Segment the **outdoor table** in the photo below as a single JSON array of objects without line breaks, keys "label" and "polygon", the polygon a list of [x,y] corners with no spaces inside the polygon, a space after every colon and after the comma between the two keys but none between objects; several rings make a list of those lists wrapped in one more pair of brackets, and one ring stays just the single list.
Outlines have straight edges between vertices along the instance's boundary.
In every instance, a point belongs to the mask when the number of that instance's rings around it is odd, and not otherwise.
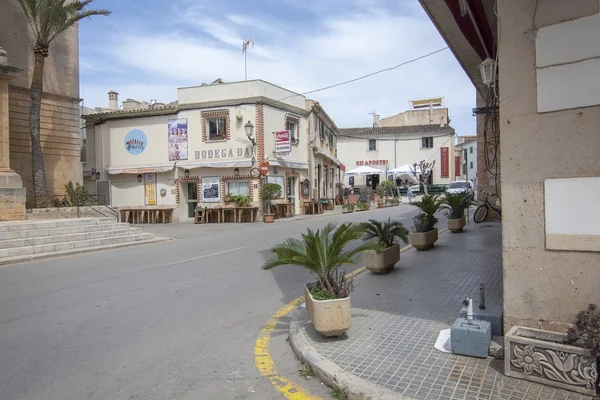
[{"label": "outdoor table", "polygon": [[148,208],[136,207],[125,207],[119,209],[120,217],[120,221],[135,224],[147,223],[151,224],[158,223],[168,223],[172,222],[172,215],[173,209],[164,207],[152,207]]},{"label": "outdoor table", "polygon": [[280,203],[276,204],[278,212],[278,215],[282,217],[289,218],[292,216],[292,203]]},{"label": "outdoor table", "polygon": [[307,210],[307,214],[317,214],[318,212],[318,206],[319,202],[315,201],[308,201],[304,202],[305,209]]}]

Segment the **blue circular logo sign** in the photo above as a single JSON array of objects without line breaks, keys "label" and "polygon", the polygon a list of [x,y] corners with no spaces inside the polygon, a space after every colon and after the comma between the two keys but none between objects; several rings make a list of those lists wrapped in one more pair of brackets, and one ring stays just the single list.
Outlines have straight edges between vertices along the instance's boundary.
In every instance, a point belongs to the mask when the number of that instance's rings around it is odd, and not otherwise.
[{"label": "blue circular logo sign", "polygon": [[125,147],[128,152],[133,155],[137,155],[143,152],[147,146],[147,138],[144,132],[138,129],[133,129],[126,134],[124,141]]}]

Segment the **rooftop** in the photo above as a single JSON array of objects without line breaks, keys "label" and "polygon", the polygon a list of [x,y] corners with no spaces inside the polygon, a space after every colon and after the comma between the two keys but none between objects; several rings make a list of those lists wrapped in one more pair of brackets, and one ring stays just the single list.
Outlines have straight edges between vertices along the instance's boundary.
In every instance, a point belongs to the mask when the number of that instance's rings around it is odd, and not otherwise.
[{"label": "rooftop", "polygon": [[441,126],[437,123],[432,125],[411,125],[403,126],[381,127],[348,128],[342,129],[339,130],[339,136],[354,137],[379,136],[382,135],[402,135],[422,133],[438,133],[442,134],[444,133],[449,134],[454,133],[454,128],[447,125]]}]

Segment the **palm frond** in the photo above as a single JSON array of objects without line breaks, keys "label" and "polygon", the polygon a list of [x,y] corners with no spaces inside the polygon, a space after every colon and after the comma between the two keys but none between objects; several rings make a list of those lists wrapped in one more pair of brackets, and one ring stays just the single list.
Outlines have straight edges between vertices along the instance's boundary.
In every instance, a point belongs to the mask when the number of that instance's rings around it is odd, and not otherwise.
[{"label": "palm frond", "polygon": [[389,247],[397,243],[396,238],[399,238],[406,243],[408,242],[408,231],[400,221],[393,221],[389,218],[385,223],[372,219],[362,225],[365,231],[363,238],[364,240],[377,239],[384,247]]},{"label": "palm frond", "polygon": [[465,210],[471,206],[476,205],[472,194],[462,193],[464,194],[448,194],[444,199],[443,204],[440,208],[448,210],[447,215],[449,218],[454,219],[463,218]]},{"label": "palm frond", "polygon": [[421,200],[417,201],[414,201],[410,204],[419,208],[424,213],[431,217],[439,210],[443,203],[444,199],[438,194],[434,194],[432,195],[426,195],[422,196]]}]

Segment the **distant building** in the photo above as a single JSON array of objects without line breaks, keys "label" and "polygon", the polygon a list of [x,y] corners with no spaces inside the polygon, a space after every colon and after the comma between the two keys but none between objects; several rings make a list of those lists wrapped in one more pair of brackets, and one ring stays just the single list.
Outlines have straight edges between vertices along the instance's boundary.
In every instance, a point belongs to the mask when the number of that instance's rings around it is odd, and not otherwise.
[{"label": "distant building", "polygon": [[458,136],[457,143],[455,147],[456,151],[457,165],[461,166],[457,170],[457,177],[460,176],[462,180],[468,180],[474,184],[474,190],[476,188],[478,173],[477,174],[478,165],[477,136]]}]

